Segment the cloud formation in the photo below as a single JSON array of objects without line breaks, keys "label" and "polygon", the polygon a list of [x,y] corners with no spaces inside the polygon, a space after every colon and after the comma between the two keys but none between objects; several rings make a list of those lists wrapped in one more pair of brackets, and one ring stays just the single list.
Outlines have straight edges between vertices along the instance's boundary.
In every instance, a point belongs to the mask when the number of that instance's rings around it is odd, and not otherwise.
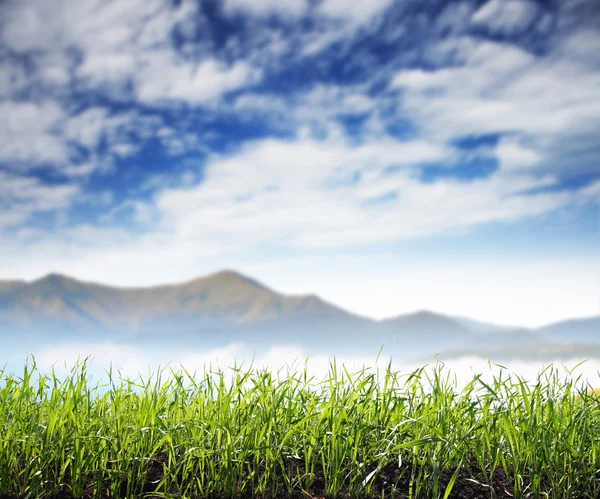
[{"label": "cloud formation", "polygon": [[536,2],[528,0],[489,0],[478,9],[473,15],[471,20],[474,24],[485,27],[493,33],[512,35],[521,33],[529,29],[539,14],[540,10]]},{"label": "cloud formation", "polygon": [[[320,141],[309,138],[288,141],[267,140],[254,144],[231,156],[214,158],[206,166],[204,181],[197,187],[167,190],[157,196],[155,203],[164,224],[181,242],[206,240],[222,243],[224,248],[252,245],[267,241],[278,244],[312,248],[358,244],[427,235],[493,221],[512,220],[549,211],[586,195],[565,192],[523,196],[519,192],[553,183],[552,179],[522,175],[515,179],[502,173],[489,178],[470,182],[451,180],[422,183],[415,174],[420,164],[452,161],[452,150],[420,141],[400,143],[388,139],[356,146],[336,138]],[[516,160],[521,168],[524,160],[530,167],[533,153],[508,141],[498,145],[502,151],[504,168],[513,167]]]}]

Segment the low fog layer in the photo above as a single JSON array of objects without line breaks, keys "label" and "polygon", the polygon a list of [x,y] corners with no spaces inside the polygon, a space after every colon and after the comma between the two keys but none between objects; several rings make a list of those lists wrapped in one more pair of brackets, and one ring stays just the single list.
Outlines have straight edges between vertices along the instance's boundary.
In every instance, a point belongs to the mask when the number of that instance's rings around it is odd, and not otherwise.
[{"label": "low fog layer", "polygon": [[222,369],[226,371],[233,366],[269,368],[274,372],[302,371],[306,368],[311,376],[321,379],[327,375],[334,359],[338,366],[344,365],[352,372],[363,368],[384,370],[391,363],[392,370],[409,373],[426,365],[434,366],[441,362],[445,370],[457,378],[459,386],[473,379],[474,375],[481,374],[483,379],[490,379],[502,369],[519,376],[528,381],[534,380],[551,362],[561,378],[577,377],[595,387],[600,386],[600,357],[592,358],[576,357],[564,359],[528,361],[520,360],[511,360],[495,363],[494,359],[471,356],[466,356],[445,360],[437,356],[409,361],[396,359],[384,350],[365,351],[364,355],[338,355],[334,357],[324,353],[310,352],[298,345],[275,345],[258,352],[249,345],[241,342],[214,349],[186,349],[149,347],[105,341],[100,343],[84,343],[70,342],[37,347],[33,345],[14,348],[5,359],[7,372],[22,373],[26,358],[30,364],[34,361],[39,371],[45,373],[67,374],[80,360],[88,359],[88,373],[96,380],[106,378],[106,373],[110,368],[128,378],[146,377],[165,367],[164,375],[168,376],[171,369],[177,371],[183,368],[190,373],[196,373],[201,376],[205,369]]}]

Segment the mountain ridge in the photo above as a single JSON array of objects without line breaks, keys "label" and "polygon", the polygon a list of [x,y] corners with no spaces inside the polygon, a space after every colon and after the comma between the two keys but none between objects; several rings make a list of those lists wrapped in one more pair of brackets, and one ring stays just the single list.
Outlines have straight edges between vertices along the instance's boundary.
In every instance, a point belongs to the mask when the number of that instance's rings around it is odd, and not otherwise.
[{"label": "mountain ridge", "polygon": [[101,334],[109,330],[131,335],[144,333],[160,339],[167,334],[174,338],[217,337],[224,339],[252,338],[256,342],[290,341],[343,342],[360,344],[370,338],[375,342],[413,349],[427,345],[439,351],[488,347],[506,348],[510,342],[514,347],[530,347],[537,342],[540,347],[553,344],[600,342],[600,316],[565,320],[539,328],[506,327],[434,312],[430,310],[420,310],[380,320],[364,317],[327,302],[315,294],[283,294],[246,275],[230,269],[219,271],[182,282],[142,287],[121,287],[79,280],[63,274],[51,273],[29,282],[20,280],[0,281],[0,334],[4,331],[37,330],[60,334]]},{"label": "mountain ridge", "polygon": [[[81,281],[62,274],[50,273],[38,279],[15,286],[6,281],[0,281],[0,289],[6,289],[0,297],[0,318],[10,316],[17,318],[16,322],[23,323],[38,315],[47,320],[63,318],[79,327],[96,323],[112,326],[121,318],[126,326],[131,327],[146,318],[178,314],[227,319],[239,325],[244,323],[263,322],[279,318],[294,320],[316,318],[336,320],[369,320],[330,304],[313,294],[303,295],[285,295],[275,291],[256,280],[231,270],[224,270],[180,283],[143,287],[117,287],[94,282]],[[129,316],[127,321],[122,316]]]}]

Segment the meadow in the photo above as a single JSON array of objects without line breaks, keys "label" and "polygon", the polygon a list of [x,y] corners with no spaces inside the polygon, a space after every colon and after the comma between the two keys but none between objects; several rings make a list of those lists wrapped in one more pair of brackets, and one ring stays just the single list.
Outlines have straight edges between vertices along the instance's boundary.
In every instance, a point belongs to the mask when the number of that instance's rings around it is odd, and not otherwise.
[{"label": "meadow", "polygon": [[312,378],[306,369],[278,371],[233,366],[227,370],[205,368],[200,375],[184,370],[161,369],[148,377],[129,379],[110,369],[104,381],[93,381],[83,361],[67,375],[42,373],[30,362],[19,375],[0,371],[0,498],[255,498],[504,498],[600,498],[600,395],[575,376],[563,380],[551,365],[532,381],[503,371],[490,382],[477,375],[463,387],[443,364],[404,373],[391,369],[365,369],[351,372],[332,360],[328,375],[321,379]]}]

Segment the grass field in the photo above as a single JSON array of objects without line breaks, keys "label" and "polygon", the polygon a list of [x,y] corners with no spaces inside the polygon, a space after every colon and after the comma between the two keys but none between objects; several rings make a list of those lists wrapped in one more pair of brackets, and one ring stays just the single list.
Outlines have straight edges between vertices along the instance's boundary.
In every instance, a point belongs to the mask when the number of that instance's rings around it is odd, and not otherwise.
[{"label": "grass field", "polygon": [[0,373],[0,497],[185,497],[194,498],[281,497],[476,498],[481,497],[600,498],[600,395],[573,379],[561,380],[556,369],[549,367],[531,384],[515,375],[500,374],[489,384],[477,376],[462,389],[442,365],[405,374],[388,370],[351,373],[333,362],[327,379],[311,379],[306,371],[279,373],[256,369],[204,372],[199,378],[187,372],[160,371],[146,381],[123,379],[116,372],[108,372],[106,384],[93,383],[82,362],[66,378],[42,374],[33,366],[26,367],[22,375]]}]

